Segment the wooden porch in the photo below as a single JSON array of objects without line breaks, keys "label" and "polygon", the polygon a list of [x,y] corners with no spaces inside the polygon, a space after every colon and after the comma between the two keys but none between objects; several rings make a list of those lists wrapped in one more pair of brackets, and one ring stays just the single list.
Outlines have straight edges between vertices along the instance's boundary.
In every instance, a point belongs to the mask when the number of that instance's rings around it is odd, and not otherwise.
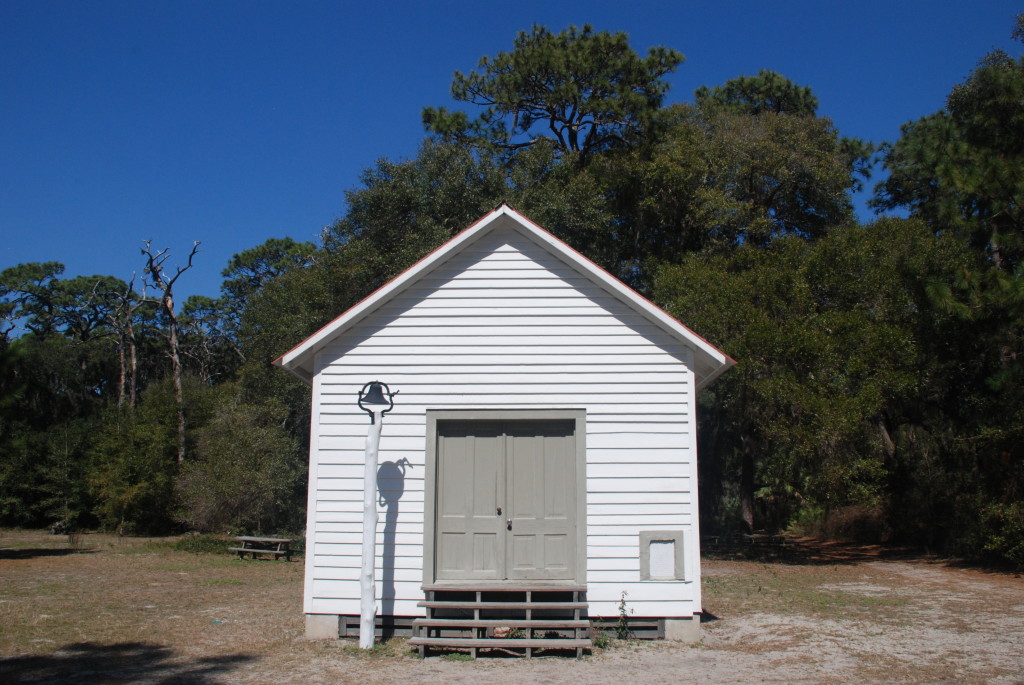
[{"label": "wooden porch", "polygon": [[431,649],[468,651],[475,659],[481,650],[493,650],[530,657],[539,652],[582,656],[583,650],[591,648],[585,585],[525,583],[466,583],[424,585],[425,600],[417,604],[426,609],[427,617],[413,620],[410,644],[418,646],[421,658],[427,656]]}]

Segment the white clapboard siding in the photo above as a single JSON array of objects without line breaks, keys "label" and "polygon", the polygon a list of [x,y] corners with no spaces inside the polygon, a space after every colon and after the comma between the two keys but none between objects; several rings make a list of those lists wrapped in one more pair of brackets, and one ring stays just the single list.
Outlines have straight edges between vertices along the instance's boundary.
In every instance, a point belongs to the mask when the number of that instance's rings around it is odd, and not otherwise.
[{"label": "white clapboard siding", "polygon": [[[422,577],[411,575],[407,578],[392,578],[385,579],[379,570],[375,579],[378,584],[378,593],[377,598],[379,603],[382,597],[381,586],[384,580],[388,581],[389,589],[393,588],[393,592],[389,592],[384,598],[394,600],[405,597],[412,597],[419,593],[419,597],[416,601],[422,601],[422,593],[420,589],[422,582]],[[311,588],[314,596],[325,600],[332,599],[339,601],[345,601],[340,599],[345,593],[341,587],[351,579],[322,579],[315,581]],[[336,613],[352,613],[344,610]],[[323,613],[333,613],[328,610]],[[407,600],[414,604],[414,600]]]},{"label": "white clapboard siding", "polygon": [[[314,560],[318,568],[323,569],[323,578],[336,579],[340,577],[349,577],[349,570],[354,570],[357,574],[361,566],[360,554],[342,554],[339,549],[339,554],[315,554]],[[423,569],[418,552],[414,557],[402,557],[395,555],[388,555],[393,562],[393,566],[388,566],[396,572],[414,570],[421,574]],[[336,551],[334,546],[327,546],[330,552]],[[343,571],[338,569],[347,569]]]},{"label": "white clapboard siding", "polygon": [[[352,455],[357,453],[361,465],[364,453],[362,449],[336,450],[324,449],[320,451],[323,464],[328,464],[343,465],[356,463],[353,459]],[[422,447],[417,450],[409,450],[405,451],[393,450],[388,450],[388,460],[396,463],[404,459],[411,460],[414,458],[422,458],[423,451]]]},{"label": "white clapboard siding", "polygon": [[[361,513],[363,509],[363,504],[361,500],[348,499],[356,494],[362,495],[362,491],[324,491],[320,497],[336,497],[336,499],[329,500],[323,499],[319,501],[317,511],[324,512],[344,513],[351,512]],[[403,514],[422,514],[424,509],[422,498],[418,501],[407,501],[403,496],[401,509]]]},{"label": "white clapboard siding", "polygon": [[[606,532],[601,534],[589,535],[587,542],[588,547],[592,549],[591,554],[603,556],[615,556],[619,554],[634,556],[638,554],[638,547],[639,541],[637,536],[629,535],[617,535]],[[602,548],[614,548],[609,551]]]},{"label": "white clapboard siding", "polygon": [[616,557],[600,556],[596,556],[588,559],[588,570],[595,572],[606,571],[626,571],[639,573],[639,557],[635,554],[631,556],[620,556]]},{"label": "white clapboard siding", "polygon": [[623,483],[628,480],[640,479],[646,482],[652,478],[684,478],[688,479],[688,475],[683,467],[677,463],[651,462],[649,454],[646,461],[604,462],[592,462],[587,465],[587,473],[591,483],[596,487],[599,479],[611,479],[613,483]]},{"label": "white clapboard siding", "polygon": [[[678,582],[640,582],[640,531],[694,531],[696,527],[693,351],[664,329],[525,232],[510,224],[482,235],[349,324],[342,332],[319,347],[314,359],[313,425],[310,482],[313,488],[308,536],[306,612],[358,614],[362,508],[362,468],[368,417],[354,405],[358,390],[369,380],[381,380],[397,391],[394,410],[384,418],[379,457],[382,470],[377,541],[378,597],[384,581],[391,596],[377,606],[400,615],[421,615],[424,518],[433,505],[424,501],[426,412],[439,409],[569,408],[586,410],[586,540],[588,597],[592,616],[616,616],[622,591],[636,616],[686,616],[700,610],[699,580],[687,549],[687,580]],[[387,579],[380,569],[387,558]]]},{"label": "white clapboard siding", "polygon": [[[319,570],[317,580],[358,582],[358,578],[361,568],[360,563],[354,565],[342,566],[325,564],[317,566]],[[412,583],[422,583],[422,569],[403,567],[397,565],[387,572],[393,576],[390,580]],[[383,570],[378,559],[378,567],[375,572],[375,577],[378,583],[385,579]],[[396,599],[412,598],[416,595],[405,596],[396,594]],[[338,596],[344,598],[350,590]],[[314,561],[318,560],[325,561],[319,557],[313,557]],[[422,595],[420,591],[418,600],[422,600]],[[360,613],[349,611],[343,613]]]},{"label": "white clapboard siding", "polygon": [[[422,552],[422,540],[415,540],[407,539],[407,543],[390,542],[386,537],[378,536],[378,544],[383,545],[382,556],[390,555],[395,557],[410,558],[418,559]],[[322,534],[317,537],[318,545],[317,550],[325,554],[336,555],[343,555],[346,559],[359,558],[361,554],[361,539],[354,540],[344,543],[338,543],[324,539]]]},{"label": "white clapboard siding", "polygon": [[[362,531],[339,531],[321,530],[316,535],[315,540],[317,544],[326,543],[333,543],[353,545],[362,545]],[[377,545],[391,544],[396,546],[411,545],[421,546],[422,542],[422,533],[385,533],[382,529],[377,532],[376,541]]]},{"label": "white clapboard siding", "polygon": [[[353,531],[345,522],[336,522],[324,521],[318,527],[317,536],[321,533],[332,534],[355,534],[361,542],[362,536],[361,528],[357,531]],[[396,528],[394,532],[398,538],[405,534],[422,536],[423,529],[422,521],[417,522],[413,521],[408,522],[402,521]],[[378,540],[380,540],[383,533],[385,519],[383,511],[381,514],[381,524],[378,529]],[[422,543],[422,537],[415,542]]]},{"label": "white clapboard siding", "polygon": [[[639,543],[637,535],[633,531],[633,526],[632,522],[617,520],[611,525],[600,523],[592,516],[588,521],[587,536],[588,544],[593,544],[595,540],[606,536],[613,537],[625,536],[631,538],[634,542],[628,543],[628,547],[636,547]],[[694,525],[695,520],[684,514],[681,518],[675,519],[667,523],[657,524],[645,520],[642,530],[649,531],[672,531],[686,528]]]}]

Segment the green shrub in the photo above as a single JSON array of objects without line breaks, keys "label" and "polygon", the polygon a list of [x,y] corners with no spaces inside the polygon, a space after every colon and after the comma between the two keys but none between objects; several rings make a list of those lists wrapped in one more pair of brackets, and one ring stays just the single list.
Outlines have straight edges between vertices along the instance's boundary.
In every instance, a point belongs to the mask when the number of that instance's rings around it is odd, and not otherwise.
[{"label": "green shrub", "polygon": [[174,478],[178,469],[176,450],[176,411],[170,383],[163,382],[149,387],[136,409],[112,407],[104,415],[102,426],[91,451],[92,468],[88,480],[91,492],[96,501],[96,515],[104,528],[123,534],[162,534],[174,528],[170,512],[174,509]]},{"label": "green shrub", "polygon": [[214,535],[186,535],[177,541],[173,547],[175,550],[193,553],[218,554],[225,553],[232,544],[230,540],[222,536]]},{"label": "green shrub", "polygon": [[1009,504],[999,504],[991,505],[986,511],[986,521],[989,532],[985,547],[985,551],[1009,562],[1018,568],[1024,568],[1024,503],[1020,502]]},{"label": "green shrub", "polygon": [[229,396],[222,406],[218,407],[207,424],[195,431],[196,443],[193,458],[183,464],[176,481],[176,492],[182,507],[179,519],[193,529],[210,532],[253,532],[261,534],[288,526],[302,485],[305,481],[303,468],[305,457],[296,441],[284,427],[288,409],[276,403],[247,404]]},{"label": "green shrub", "polygon": [[595,622],[595,626],[591,628],[590,639],[594,648],[599,649],[605,649],[610,646],[612,639],[608,633]]},{"label": "green shrub", "polygon": [[886,520],[886,511],[879,505],[861,504],[834,508],[826,513],[821,506],[808,506],[795,517],[789,528],[792,533],[821,537],[832,540],[841,540],[871,544],[883,543],[891,540],[892,532]]}]

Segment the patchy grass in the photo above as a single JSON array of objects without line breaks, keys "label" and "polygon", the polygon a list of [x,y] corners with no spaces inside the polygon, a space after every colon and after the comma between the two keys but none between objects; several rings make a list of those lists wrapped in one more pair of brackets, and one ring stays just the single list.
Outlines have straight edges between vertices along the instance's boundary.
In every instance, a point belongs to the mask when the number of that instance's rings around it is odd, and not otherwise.
[{"label": "patchy grass", "polygon": [[705,603],[709,608],[725,602],[731,613],[741,613],[759,610],[769,604],[774,612],[791,615],[806,615],[826,619],[840,619],[863,618],[872,620],[898,618],[908,601],[898,587],[886,587],[870,592],[863,592],[865,573],[860,566],[790,566],[751,562],[728,564],[730,572],[726,575],[707,575],[703,580]]},{"label": "patchy grass", "polygon": [[180,538],[161,539],[82,535],[73,546],[66,536],[52,536],[44,532],[0,530],[0,682],[65,682],[400,683],[501,682],[505,685],[616,680],[658,683],[697,682],[946,682],[1023,684],[1024,580],[1005,574],[950,567],[936,560],[908,557],[889,559],[872,554],[776,559],[717,558],[704,561],[704,640],[698,645],[607,640],[609,646],[580,661],[562,658],[484,658],[472,663],[453,663],[462,657],[419,659],[403,638],[361,651],[352,639],[314,642],[303,640],[302,562],[239,559],[233,554],[181,549]]},{"label": "patchy grass", "polygon": [[[175,541],[95,535],[85,536],[80,549],[57,557],[51,553],[64,544],[48,536],[21,531],[4,531],[0,537],[0,573],[6,581],[0,588],[0,656],[33,653],[39,644],[63,645],[83,642],[120,644],[137,642],[140,636],[150,636],[159,624],[161,642],[186,646],[198,639],[226,643],[223,626],[231,625],[231,638],[254,637],[266,625],[288,617],[290,626],[278,625],[279,633],[296,638],[301,624],[301,563],[244,561],[228,556],[197,555],[172,549]],[[270,636],[257,639],[257,643],[281,639]]]},{"label": "patchy grass", "polygon": [[235,578],[212,578],[202,581],[202,584],[207,586],[222,585],[244,585],[245,581]]},{"label": "patchy grass", "polygon": [[362,659],[389,659],[399,657],[418,657],[418,651],[408,645],[408,640],[403,638],[395,638],[383,643],[378,642],[368,649],[361,649],[355,640],[341,640],[340,652],[348,657]]},{"label": "patchy grass", "polygon": [[768,562],[733,558],[705,561],[703,581],[704,605],[707,617],[703,650],[759,658],[792,681],[835,682],[916,682],[1001,683],[1024,685],[1024,653],[1018,648],[1024,641],[1024,582],[1012,574],[952,568],[939,559],[925,558],[890,560],[871,554],[827,561],[792,558]]}]

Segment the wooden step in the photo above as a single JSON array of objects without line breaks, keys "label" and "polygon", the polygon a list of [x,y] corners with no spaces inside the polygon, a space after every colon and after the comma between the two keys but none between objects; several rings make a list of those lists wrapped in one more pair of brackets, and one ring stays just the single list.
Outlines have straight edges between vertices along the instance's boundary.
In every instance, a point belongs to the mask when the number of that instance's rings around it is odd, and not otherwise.
[{"label": "wooden step", "polygon": [[413,627],[485,628],[499,627],[520,628],[533,628],[586,629],[590,627],[590,620],[540,619],[525,620],[519,619],[472,619],[450,618],[419,618],[412,621]]},{"label": "wooden step", "polygon": [[432,601],[419,601],[416,606],[434,609],[482,609],[549,610],[553,609],[564,610],[587,609],[588,602],[546,602],[542,601],[526,602],[491,602],[461,601]]},{"label": "wooden step", "polygon": [[565,584],[554,582],[547,583],[529,582],[467,582],[421,585],[423,592],[520,592],[586,592],[587,585]]},{"label": "wooden step", "polygon": [[[574,650],[578,659],[593,643],[585,637],[591,622],[580,617],[590,604],[582,600],[587,586],[571,584],[505,581],[500,583],[482,582],[432,584],[422,586],[427,598],[416,605],[426,609],[426,617],[414,619],[412,626],[414,635],[409,644],[419,647],[421,657],[426,656],[428,648],[468,650],[475,659],[479,650],[522,651],[523,656],[530,658],[535,650]],[[517,618],[481,618],[481,611],[498,611]],[[467,612],[469,617],[437,616],[438,611]],[[499,627],[519,637],[496,637]],[[546,612],[544,618],[534,618],[534,613]],[[461,637],[440,636],[435,633],[455,634]],[[538,637],[548,632],[553,631],[553,637]]]},{"label": "wooden step", "polygon": [[466,638],[414,637],[409,639],[409,645],[445,648],[513,648],[568,649],[590,649],[592,645],[591,639],[542,638],[530,639],[492,638]]}]

